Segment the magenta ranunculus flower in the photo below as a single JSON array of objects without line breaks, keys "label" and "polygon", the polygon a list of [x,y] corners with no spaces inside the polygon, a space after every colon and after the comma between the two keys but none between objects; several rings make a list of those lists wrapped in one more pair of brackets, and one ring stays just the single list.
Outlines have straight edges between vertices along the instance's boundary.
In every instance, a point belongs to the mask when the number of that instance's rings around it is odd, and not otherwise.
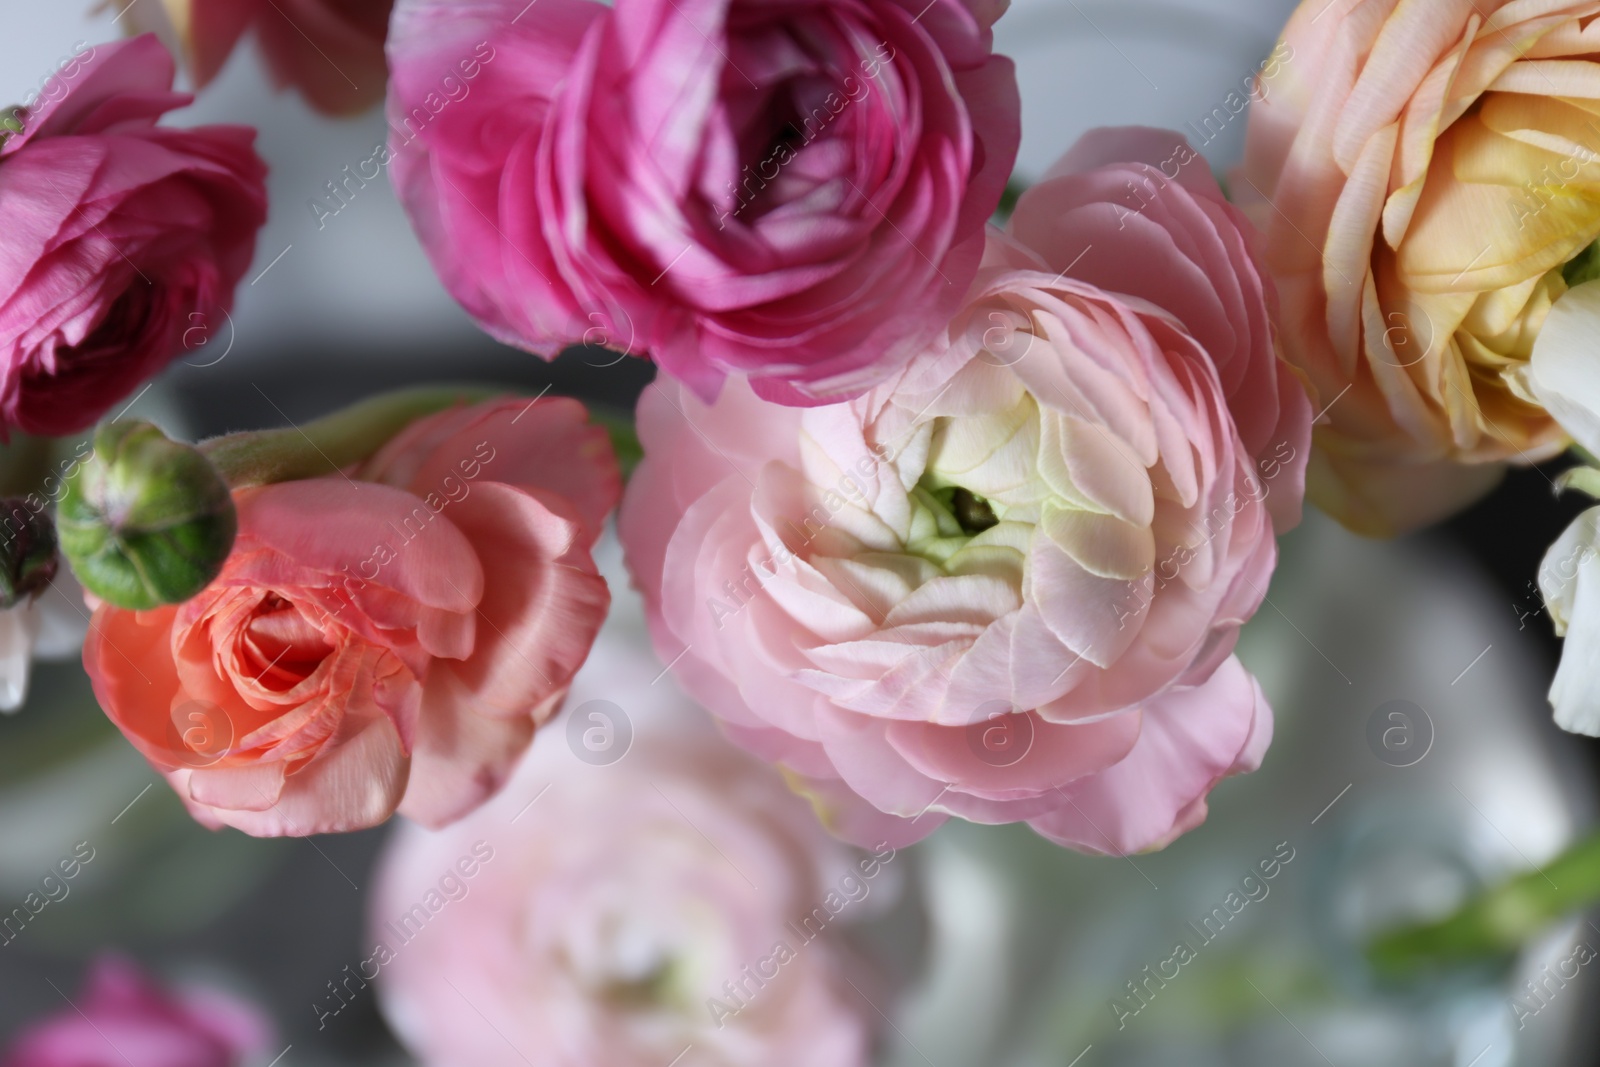
[{"label": "magenta ranunculus flower", "polygon": [[254,131],[247,127],[160,128],[157,119],[193,98],[172,91],[174,62],[155,37],[148,35],[97,47],[78,64],[63,93],[17,116],[22,128],[0,146],[0,216],[7,228],[0,259],[0,435],[14,428],[41,435],[62,435],[90,426],[145,379],[183,351],[185,339],[223,332],[235,286],[253,259],[257,231],[266,220],[265,166],[253,149]]},{"label": "magenta ranunculus flower", "polygon": [[621,529],[633,573],[646,596],[658,652],[741,743],[802,777],[835,830],[857,842],[916,840],[949,814],[984,823],[1028,822],[1047,838],[1081,850],[1123,853],[1159,846],[1201,822],[1214,783],[1258,764],[1271,735],[1271,713],[1255,681],[1231,654],[1240,628],[1262,602],[1276,558],[1275,533],[1298,522],[1311,414],[1304,392],[1274,351],[1271,300],[1244,218],[1226,203],[1202,159],[1173,133],[1126,130],[1090,133],[1018,206],[1010,234],[992,234],[984,267],[942,346],[924,353],[892,381],[852,402],[797,411],[766,402],[735,381],[709,406],[671,382],[657,381],[640,406],[644,459],[625,497]]},{"label": "magenta ranunculus flower", "polygon": [[247,1059],[267,1051],[273,1027],[257,1008],[226,994],[208,990],[186,990],[176,993],[163,989],[130,960],[106,954],[93,963],[83,990],[62,1010],[24,1030],[11,1045],[0,1065],[13,1067],[153,1067],[237,1067]]},{"label": "magenta ranunculus flower", "polygon": [[802,406],[855,395],[885,378],[936,335],[959,303],[982,258],[982,225],[996,207],[1016,154],[1020,105],[1011,62],[991,54],[990,26],[1005,5],[957,0],[620,0],[614,8],[588,0],[400,0],[391,28],[389,113],[395,186],[442,281],[484,328],[501,340],[550,356],[566,345],[597,342],[647,357],[709,399],[729,372],[746,373],[763,396]]}]

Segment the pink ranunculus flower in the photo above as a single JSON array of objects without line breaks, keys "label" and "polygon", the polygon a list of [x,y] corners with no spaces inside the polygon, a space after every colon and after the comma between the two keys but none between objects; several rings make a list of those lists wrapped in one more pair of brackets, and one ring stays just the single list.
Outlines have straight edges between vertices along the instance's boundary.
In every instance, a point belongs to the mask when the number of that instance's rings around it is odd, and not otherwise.
[{"label": "pink ranunculus flower", "polygon": [[890,1003],[841,930],[892,899],[901,864],[890,847],[860,856],[832,841],[775,772],[735,750],[660,672],[639,622],[625,617],[602,634],[572,693],[578,731],[609,731],[597,762],[578,758],[585,743],[575,730],[553,727],[539,739],[502,795],[461,822],[437,833],[402,824],[380,861],[369,911],[373,953],[356,968],[365,980],[375,979],[383,1011],[402,1040],[426,1067],[665,1067],[675,1059],[705,1067],[868,1067],[878,1023],[864,995]]},{"label": "pink ranunculus flower", "polygon": [[393,0],[146,0],[124,8],[133,26],[156,32],[175,42],[189,66],[196,85],[202,88],[217,76],[245,33],[254,28],[270,73],[278,88],[295,86],[316,110],[333,115],[354,114],[368,109],[383,99],[386,76],[384,45]]},{"label": "pink ranunculus flower", "polygon": [[131,1064],[167,1067],[234,1067],[267,1051],[272,1038],[272,1026],[259,1009],[232,996],[210,990],[165,991],[132,962],[114,955],[103,955],[91,966],[85,989],[57,1013],[26,1028],[13,1042],[0,1062],[5,1067],[126,1067]]},{"label": "pink ranunculus flower", "polygon": [[885,378],[934,337],[958,304],[981,259],[983,224],[996,207],[1018,148],[1020,104],[1011,62],[992,55],[990,26],[1005,4],[962,0],[683,0],[621,0],[613,7],[589,0],[401,0],[389,40],[392,175],[421,240],[445,285],[490,334],[548,357],[570,344],[598,343],[652,358],[707,399],[731,371],[749,375],[763,396],[804,406],[857,394]]},{"label": "pink ranunculus flower", "polygon": [[1224,200],[1202,160],[1174,134],[1129,129],[1091,133],[1019,202],[1009,235],[993,234],[984,268],[942,347],[927,352],[896,379],[853,402],[799,411],[773,406],[735,382],[711,405],[659,380],[640,406],[645,457],[624,500],[621,529],[633,574],[646,595],[658,652],[739,741],[810,781],[821,812],[854,841],[918,839],[949,814],[984,823],[1026,821],[1050,839],[1078,849],[1122,853],[1158,846],[1200,823],[1209,789],[1223,776],[1255,768],[1271,736],[1270,712],[1255,681],[1231,654],[1240,626],[1261,604],[1276,558],[1275,534],[1298,520],[1310,416],[1308,400],[1273,350],[1270,288],[1250,247],[1248,225]]},{"label": "pink ranunculus flower", "polygon": [[347,831],[379,824],[397,810],[428,825],[444,825],[480,804],[498,789],[539,725],[555,713],[605,616],[609,595],[589,552],[620,491],[620,475],[605,431],[590,424],[577,401],[506,398],[419,419],[353,473],[235,490],[239,535],[218,579],[183,605],[139,612],[100,605],[83,656],[102,709],[167,779],[199,821],[265,836]]},{"label": "pink ranunculus flower", "polygon": [[147,36],[97,47],[77,60],[62,92],[17,115],[23,128],[0,145],[0,217],[6,221],[5,254],[0,257],[0,434],[16,428],[39,435],[62,435],[86,428],[197,338],[224,330],[235,286],[251,262],[258,230],[266,219],[265,167],[253,149],[254,130],[234,125],[176,129],[155,126],[159,117],[192,99],[172,90],[174,63],[155,37]]}]

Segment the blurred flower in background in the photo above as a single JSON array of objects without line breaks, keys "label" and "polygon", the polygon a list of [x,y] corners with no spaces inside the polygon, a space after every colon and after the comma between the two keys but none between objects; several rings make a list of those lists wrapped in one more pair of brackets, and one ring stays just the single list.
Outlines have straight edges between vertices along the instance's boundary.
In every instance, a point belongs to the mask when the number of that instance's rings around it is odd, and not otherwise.
[{"label": "blurred flower in background", "polygon": [[11,1045],[2,1061],[5,1067],[235,1067],[267,1050],[273,1027],[257,1007],[213,989],[166,991],[129,959],[107,954],[93,962],[82,991],[59,1012],[26,1028]]},{"label": "blurred flower in background", "polygon": [[851,946],[843,928],[883,914],[902,883],[906,860],[886,845],[866,855],[833,842],[774,771],[743,755],[710,729],[709,720],[660,675],[641,627],[637,598],[627,596],[613,615],[576,683],[566,725],[543,732],[503,795],[444,831],[398,828],[380,864],[369,911],[367,958],[358,965],[358,988],[340,975],[318,1012],[337,1013],[349,993],[375,979],[386,1018],[427,1067],[661,1067],[679,1060],[718,1067],[866,1067],[891,989]]},{"label": "blurred flower in background", "polygon": [[355,114],[381,101],[386,81],[384,42],[394,0],[148,0],[140,5],[128,4],[122,11],[133,27],[158,33],[188,65],[197,87],[204,87],[216,77],[245,33],[254,30],[273,80],[279,89],[294,86],[316,110],[335,115]]}]

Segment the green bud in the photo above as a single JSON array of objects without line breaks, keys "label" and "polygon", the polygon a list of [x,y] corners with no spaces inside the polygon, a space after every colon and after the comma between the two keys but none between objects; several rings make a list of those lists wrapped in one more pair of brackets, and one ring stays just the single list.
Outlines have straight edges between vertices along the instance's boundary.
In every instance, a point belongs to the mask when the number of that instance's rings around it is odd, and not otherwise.
[{"label": "green bud", "polygon": [[48,514],[31,511],[21,499],[0,500],[0,576],[0,609],[10,609],[27,599],[36,597],[48,587],[58,569],[57,537],[54,526]]},{"label": "green bud", "polygon": [[221,570],[237,533],[237,517],[227,484],[212,463],[197,448],[168,439],[157,427],[139,420],[113,422],[97,429],[90,458],[69,478],[57,509],[61,548],[83,587],[107,602],[126,609],[143,610],[183,602],[201,591]]}]

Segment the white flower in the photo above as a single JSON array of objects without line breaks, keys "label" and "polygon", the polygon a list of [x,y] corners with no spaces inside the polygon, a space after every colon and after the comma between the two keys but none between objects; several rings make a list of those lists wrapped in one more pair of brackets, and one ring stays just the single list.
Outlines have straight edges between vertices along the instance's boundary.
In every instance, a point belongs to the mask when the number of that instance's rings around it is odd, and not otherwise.
[{"label": "white flower", "polygon": [[20,709],[26,699],[33,659],[64,660],[78,655],[85,635],[88,615],[83,606],[83,590],[64,566],[47,590],[37,598],[0,612],[0,713],[12,714]]},{"label": "white flower", "polygon": [[1590,736],[1600,736],[1600,551],[1600,506],[1583,512],[1550,548],[1539,570],[1539,588],[1549,610],[1557,635],[1566,639],[1560,663],[1549,692],[1557,724],[1565,730]]},{"label": "white flower", "polygon": [[1535,343],[1528,365],[1516,380],[1517,390],[1525,399],[1543,406],[1578,443],[1594,455],[1600,455],[1600,362],[1594,358],[1594,339],[1600,323],[1600,280],[1579,285],[1563,295],[1552,308]]}]

